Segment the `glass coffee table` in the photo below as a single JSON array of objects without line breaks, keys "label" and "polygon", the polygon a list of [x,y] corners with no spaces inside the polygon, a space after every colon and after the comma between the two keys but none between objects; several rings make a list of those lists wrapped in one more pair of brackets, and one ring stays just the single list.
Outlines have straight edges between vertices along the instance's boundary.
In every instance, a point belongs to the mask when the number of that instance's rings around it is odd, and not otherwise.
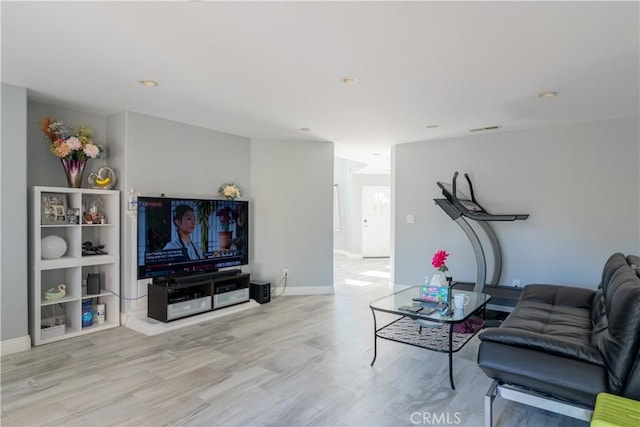
[{"label": "glass coffee table", "polygon": [[[377,339],[379,338],[415,346],[435,351],[449,353],[449,376],[451,388],[455,389],[453,378],[453,354],[463,348],[466,343],[483,328],[479,328],[475,332],[463,333],[454,332],[454,325],[465,321],[475,314],[482,312],[491,298],[489,295],[477,292],[456,290],[452,288],[451,304],[456,305],[453,301],[456,294],[462,294],[468,297],[468,302],[461,308],[449,310],[449,307],[432,303],[414,301],[413,298],[421,298],[421,286],[415,286],[375,300],[370,303],[374,321],[374,355],[371,366],[375,363],[377,355]],[[379,328],[377,326],[376,312],[383,312],[401,316],[395,320]],[[408,311],[400,307],[423,307],[417,312]]]}]

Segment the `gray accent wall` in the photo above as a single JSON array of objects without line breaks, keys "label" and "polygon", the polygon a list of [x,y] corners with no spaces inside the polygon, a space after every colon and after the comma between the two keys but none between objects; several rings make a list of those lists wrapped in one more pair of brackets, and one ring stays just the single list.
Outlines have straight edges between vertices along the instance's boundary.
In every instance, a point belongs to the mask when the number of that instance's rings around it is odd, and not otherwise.
[{"label": "gray accent wall", "polygon": [[28,114],[26,126],[27,138],[27,147],[29,155],[28,166],[28,187],[39,186],[50,186],[67,187],[66,177],[60,160],[49,151],[50,143],[40,130],[40,122],[46,116],[62,121],[64,126],[68,129],[72,126],[76,128],[81,125],[90,126],[94,131],[94,142],[103,145],[106,151],[106,156],[100,159],[91,159],[87,161],[83,178],[83,187],[88,187],[87,178],[90,172],[94,172],[100,167],[106,165],[111,156],[107,142],[106,117],[68,108],[29,101],[28,106]]},{"label": "gray accent wall", "polygon": [[27,179],[27,156],[26,143],[27,137],[25,125],[27,121],[27,94],[25,88],[2,83],[1,88],[1,116],[0,177],[1,200],[0,205],[0,233],[1,237],[0,258],[0,310],[1,332],[0,341],[24,338],[28,336],[28,324],[27,320],[28,306],[28,270]]},{"label": "gray accent wall", "polygon": [[277,141],[269,140],[251,140],[251,186],[254,203],[251,215],[253,220],[252,279],[272,282],[272,287],[281,282],[282,272],[286,267],[290,272],[287,284],[287,294],[333,293],[333,223],[333,143],[327,142]]},{"label": "gray accent wall", "polygon": [[[491,223],[503,247],[503,270],[501,284],[511,284],[513,279],[519,279],[523,285],[529,283],[559,283],[594,288],[598,284],[604,262],[612,252],[640,253],[640,174],[638,117],[582,123],[512,132],[492,133],[468,137],[397,145],[393,154],[395,179],[392,190],[395,194],[395,256],[394,263],[395,283],[404,285],[422,283],[426,274],[432,274],[431,258],[437,249],[445,249],[451,254],[447,263],[454,280],[475,281],[476,265],[471,245],[462,230],[432,201],[442,195],[435,181],[450,182],[454,171],[467,172],[473,180],[477,200],[491,213],[530,213],[527,221]],[[460,189],[468,194],[466,182],[462,175],[459,179]],[[415,214],[415,224],[407,224],[405,220],[408,214]]]},{"label": "gray accent wall", "polygon": [[218,198],[218,188],[224,182],[235,182],[242,191],[242,198],[251,200],[250,139],[138,113],[124,112],[109,117],[108,122],[110,142],[113,146],[114,158],[119,166],[122,195],[122,212],[121,267],[122,271],[121,292],[124,297],[121,304],[125,314],[133,310],[146,311],[146,299],[136,299],[146,294],[146,280],[136,281],[136,225],[133,217],[128,214],[126,208],[127,194],[132,185],[140,195],[151,196],[210,198]]}]

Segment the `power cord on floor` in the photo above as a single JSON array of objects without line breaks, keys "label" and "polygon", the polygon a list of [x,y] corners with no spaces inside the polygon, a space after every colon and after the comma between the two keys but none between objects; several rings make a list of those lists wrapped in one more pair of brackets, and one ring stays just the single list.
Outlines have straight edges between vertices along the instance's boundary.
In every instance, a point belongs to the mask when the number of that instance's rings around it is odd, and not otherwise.
[{"label": "power cord on floor", "polygon": [[131,301],[133,301],[147,297],[147,294],[134,298],[129,298],[122,296],[121,296],[114,292],[108,289],[102,289],[114,295],[122,300]]},{"label": "power cord on floor", "polygon": [[[276,285],[271,291],[271,298],[275,298],[279,297],[283,295],[286,289],[288,276],[288,273],[285,273],[278,283]],[[284,285],[282,290],[279,295],[274,295],[278,286],[280,286],[280,285],[284,280]]]}]

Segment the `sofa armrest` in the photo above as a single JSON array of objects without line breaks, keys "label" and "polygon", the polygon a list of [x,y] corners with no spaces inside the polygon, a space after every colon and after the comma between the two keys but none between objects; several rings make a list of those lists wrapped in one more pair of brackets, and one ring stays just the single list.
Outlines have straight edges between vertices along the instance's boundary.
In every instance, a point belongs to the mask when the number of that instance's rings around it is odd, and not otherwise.
[{"label": "sofa armrest", "polygon": [[520,301],[533,301],[558,306],[566,306],[586,309],[591,310],[595,291],[589,289],[559,285],[545,284],[530,284],[525,286],[521,295]]}]

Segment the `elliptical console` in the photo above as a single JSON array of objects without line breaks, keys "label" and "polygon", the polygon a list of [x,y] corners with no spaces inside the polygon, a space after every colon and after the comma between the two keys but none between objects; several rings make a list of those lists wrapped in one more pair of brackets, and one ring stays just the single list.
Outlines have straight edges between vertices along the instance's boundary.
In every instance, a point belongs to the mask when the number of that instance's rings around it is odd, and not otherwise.
[{"label": "elliptical console", "polygon": [[464,175],[468,183],[471,195],[471,199],[462,193],[457,191],[457,183],[458,171],[453,174],[452,185],[447,183],[437,182],[447,200],[455,206],[463,216],[479,221],[503,221],[526,220],[530,214],[501,214],[497,215],[488,213],[477,201],[475,197],[472,184],[468,174],[466,172]]}]

